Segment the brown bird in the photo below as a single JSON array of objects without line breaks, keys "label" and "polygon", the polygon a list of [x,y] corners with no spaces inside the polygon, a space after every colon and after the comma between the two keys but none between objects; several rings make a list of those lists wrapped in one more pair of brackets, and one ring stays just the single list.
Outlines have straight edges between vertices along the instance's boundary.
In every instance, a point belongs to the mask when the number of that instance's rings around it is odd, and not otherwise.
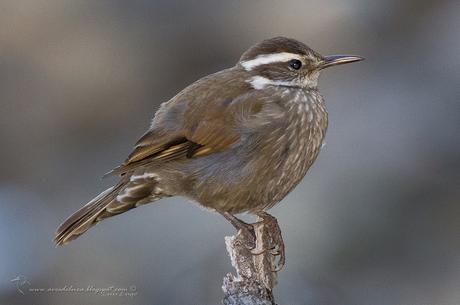
[{"label": "brown bird", "polygon": [[[205,77],[188,86],[170,100],[162,104],[155,116],[148,131],[137,142],[133,151],[124,163],[108,173],[121,176],[119,183],[103,192],[67,219],[57,230],[55,241],[59,245],[67,243],[84,233],[93,225],[106,218],[123,213],[138,206],[171,196],[182,196],[197,202],[202,206],[218,212],[228,219],[236,227],[254,235],[252,226],[236,218],[234,214],[249,212],[261,216],[265,221],[277,222],[265,211],[279,202],[299,183],[317,157],[327,128],[328,121],[324,101],[317,88],[318,77],[323,68],[363,60],[361,57],[348,55],[322,56],[299,41],[282,37],[277,37],[260,42],[246,51],[235,66]],[[281,238],[275,234],[274,240],[279,243],[280,253],[284,249]]]}]

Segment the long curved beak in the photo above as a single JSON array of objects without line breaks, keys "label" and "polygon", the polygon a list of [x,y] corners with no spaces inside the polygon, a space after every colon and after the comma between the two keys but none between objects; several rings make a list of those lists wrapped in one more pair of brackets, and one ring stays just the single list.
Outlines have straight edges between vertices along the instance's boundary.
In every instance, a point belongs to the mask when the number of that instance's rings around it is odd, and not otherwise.
[{"label": "long curved beak", "polygon": [[359,56],[351,55],[328,55],[330,56],[325,56],[324,59],[323,63],[320,64],[319,68],[320,70],[326,68],[333,66],[350,63],[364,60],[364,58]]}]

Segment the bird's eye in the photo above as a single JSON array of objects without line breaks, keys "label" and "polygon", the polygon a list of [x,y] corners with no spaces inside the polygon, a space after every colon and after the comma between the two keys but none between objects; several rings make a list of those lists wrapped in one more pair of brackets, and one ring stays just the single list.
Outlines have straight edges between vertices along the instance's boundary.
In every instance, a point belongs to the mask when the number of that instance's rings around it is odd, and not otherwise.
[{"label": "bird's eye", "polygon": [[301,61],[296,59],[291,59],[289,63],[290,67],[291,67],[296,70],[299,70],[301,68],[302,64],[302,62]]}]

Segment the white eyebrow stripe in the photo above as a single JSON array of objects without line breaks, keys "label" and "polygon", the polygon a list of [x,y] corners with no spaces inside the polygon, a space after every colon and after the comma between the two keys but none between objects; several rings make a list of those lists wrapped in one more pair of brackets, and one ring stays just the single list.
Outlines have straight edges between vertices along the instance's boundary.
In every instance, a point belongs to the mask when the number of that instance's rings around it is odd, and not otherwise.
[{"label": "white eyebrow stripe", "polygon": [[267,64],[275,62],[286,62],[290,60],[295,59],[301,60],[299,55],[297,54],[285,52],[279,52],[281,53],[264,54],[260,55],[255,58],[251,60],[241,62],[241,64],[244,68],[246,71],[250,71],[254,68],[258,66]]}]

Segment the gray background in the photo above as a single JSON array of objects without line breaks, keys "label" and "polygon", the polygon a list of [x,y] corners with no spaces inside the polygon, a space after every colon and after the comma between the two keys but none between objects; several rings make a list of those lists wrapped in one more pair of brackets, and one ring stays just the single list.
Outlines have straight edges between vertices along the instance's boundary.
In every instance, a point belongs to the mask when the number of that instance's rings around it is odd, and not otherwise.
[{"label": "gray background", "polygon": [[[460,5],[458,1],[391,0],[371,1],[122,1],[2,0],[0,10],[0,304],[67,305],[99,304],[124,305],[169,304],[214,305],[221,301],[221,279],[231,268],[224,246],[223,236],[233,234],[233,228],[220,216],[207,212],[180,198],[167,199],[104,222],[67,247],[55,248],[51,240],[57,224],[115,180],[99,180],[100,176],[123,160],[147,127],[158,105],[198,78],[233,65],[246,48],[262,39],[282,35],[299,39],[323,54],[350,53],[365,56],[367,61],[324,71],[319,86],[327,101],[331,122],[323,152],[303,182],[278,206],[271,210],[282,226],[287,248],[287,267],[280,274],[275,294],[279,304],[352,305],[453,305],[460,304],[460,179],[459,175],[460,75]],[[28,288],[61,288],[66,287],[136,287],[136,297],[101,296],[82,292],[31,293]],[[26,276],[25,295],[21,295],[10,280],[19,275]]]}]

